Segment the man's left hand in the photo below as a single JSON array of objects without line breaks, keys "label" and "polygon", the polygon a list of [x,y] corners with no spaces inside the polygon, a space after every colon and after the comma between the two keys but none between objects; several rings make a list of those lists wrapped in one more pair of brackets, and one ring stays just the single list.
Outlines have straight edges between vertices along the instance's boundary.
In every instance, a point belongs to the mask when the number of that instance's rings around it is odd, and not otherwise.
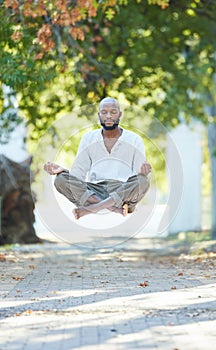
[{"label": "man's left hand", "polygon": [[139,174],[146,175],[147,175],[151,172],[152,168],[150,164],[148,162],[144,162],[141,167],[140,170]]}]

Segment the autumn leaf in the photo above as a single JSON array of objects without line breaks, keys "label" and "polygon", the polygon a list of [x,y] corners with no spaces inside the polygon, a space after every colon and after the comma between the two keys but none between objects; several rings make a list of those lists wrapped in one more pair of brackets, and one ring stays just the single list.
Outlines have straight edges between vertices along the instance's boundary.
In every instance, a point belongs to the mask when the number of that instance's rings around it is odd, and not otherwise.
[{"label": "autumn leaf", "polygon": [[139,286],[144,287],[150,286],[148,285],[150,284],[146,281],[144,281],[144,282],[139,284]]},{"label": "autumn leaf", "polygon": [[30,270],[31,269],[35,269],[35,266],[33,265],[29,265]]},{"label": "autumn leaf", "polygon": [[202,262],[202,258],[201,257],[197,257],[194,261],[198,263],[201,262]]},{"label": "autumn leaf", "polygon": [[19,6],[19,1],[17,0],[5,0],[3,4],[6,8],[12,8],[14,10],[18,8]]},{"label": "autumn leaf", "polygon": [[91,17],[96,17],[97,13],[97,11],[96,7],[92,6],[91,5],[88,9],[88,16]]},{"label": "autumn leaf", "polygon": [[104,4],[107,6],[115,6],[117,4],[117,0],[109,0]]},{"label": "autumn leaf", "polygon": [[94,37],[94,41],[99,42],[103,41],[103,38],[99,35],[98,35]]},{"label": "autumn leaf", "polygon": [[45,55],[41,52],[42,53],[38,53],[34,58],[36,60],[41,60],[43,57]]},{"label": "autumn leaf", "polygon": [[46,52],[50,51],[53,47],[54,49],[55,44],[51,37],[52,37],[52,32],[49,24],[43,24],[43,26],[38,30],[37,34],[37,38],[36,43],[40,44],[41,46],[44,50]]},{"label": "autumn leaf", "polygon": [[72,37],[76,40],[78,39],[83,41],[85,37],[84,38],[84,33],[82,29],[81,28],[73,27],[72,26],[69,31]]},{"label": "autumn leaf", "polygon": [[183,276],[184,275],[183,272],[180,272],[176,275],[179,276]]},{"label": "autumn leaf", "polygon": [[69,25],[73,23],[73,20],[72,22],[71,17],[69,13],[67,12],[62,12],[64,13],[60,14],[58,18],[56,18],[55,22],[59,24],[59,25],[63,27],[64,26],[71,26]]},{"label": "autumn leaf", "polygon": [[0,254],[0,261],[2,262],[6,260],[5,255],[4,254]]},{"label": "autumn leaf", "polygon": [[84,14],[83,10],[87,10],[88,16],[89,18],[94,17],[97,15],[97,7],[98,7],[96,3],[97,2],[95,2],[91,0],[85,1],[87,0],[78,0],[77,3],[77,8],[79,8]]},{"label": "autumn leaf", "polygon": [[19,30],[15,30],[11,36],[12,40],[16,42],[19,42],[21,39],[23,35],[23,33]]},{"label": "autumn leaf", "polygon": [[25,310],[24,314],[27,315],[31,315],[33,312],[33,310],[29,309],[27,310]]},{"label": "autumn leaf", "polygon": [[49,24],[43,24],[41,28],[38,31],[37,36],[39,40],[42,40],[44,36],[47,37],[48,37],[52,36],[52,32]]},{"label": "autumn leaf", "polygon": [[23,280],[25,278],[23,277],[18,276],[14,276],[11,278],[17,281]]},{"label": "autumn leaf", "polygon": [[83,8],[85,8],[89,6],[90,1],[86,0],[78,0],[77,2],[77,6]]},{"label": "autumn leaf", "polygon": [[55,3],[55,7],[57,7],[59,9],[65,10],[67,8],[67,4],[66,0],[56,0]]}]

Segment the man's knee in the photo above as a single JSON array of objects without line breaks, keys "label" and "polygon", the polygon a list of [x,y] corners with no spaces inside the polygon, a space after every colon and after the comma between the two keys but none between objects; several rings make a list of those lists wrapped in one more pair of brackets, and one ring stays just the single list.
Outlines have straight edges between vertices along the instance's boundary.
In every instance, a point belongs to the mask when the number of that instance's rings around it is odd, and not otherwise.
[{"label": "man's knee", "polygon": [[65,175],[67,174],[61,173],[57,175],[56,176],[54,182],[54,186],[55,186],[57,190],[59,190],[64,186],[65,182]]},{"label": "man's knee", "polygon": [[139,189],[140,193],[146,193],[150,186],[150,181],[148,177],[144,175],[140,174],[138,175],[139,183]]}]

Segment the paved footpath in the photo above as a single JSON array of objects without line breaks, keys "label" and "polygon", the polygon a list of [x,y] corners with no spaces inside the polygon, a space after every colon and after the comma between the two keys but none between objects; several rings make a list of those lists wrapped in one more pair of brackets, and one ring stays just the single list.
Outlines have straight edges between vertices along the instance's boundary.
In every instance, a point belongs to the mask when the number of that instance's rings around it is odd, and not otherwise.
[{"label": "paved footpath", "polygon": [[61,243],[48,243],[15,247],[10,250],[0,249],[0,274],[1,278],[0,291],[1,300],[0,319],[0,350],[68,350],[75,349],[90,350],[153,349],[176,350],[197,350],[216,349],[216,254],[210,253],[199,255],[189,252],[185,249],[161,247],[160,242],[142,239],[137,242],[132,240],[121,247],[106,251],[98,250],[84,250]]}]

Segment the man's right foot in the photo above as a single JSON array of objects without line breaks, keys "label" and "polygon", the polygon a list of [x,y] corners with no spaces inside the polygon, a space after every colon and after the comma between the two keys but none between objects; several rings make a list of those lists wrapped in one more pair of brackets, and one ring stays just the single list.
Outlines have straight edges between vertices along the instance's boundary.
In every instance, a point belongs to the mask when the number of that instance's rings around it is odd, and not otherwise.
[{"label": "man's right foot", "polygon": [[86,215],[91,214],[91,211],[88,210],[84,207],[78,207],[76,208],[72,211],[76,220],[77,220],[82,217]]},{"label": "man's right foot", "polygon": [[121,215],[126,216],[128,213],[128,204],[124,204],[122,208],[118,208],[113,206],[114,207],[109,208],[109,210],[116,213],[120,213]]}]

